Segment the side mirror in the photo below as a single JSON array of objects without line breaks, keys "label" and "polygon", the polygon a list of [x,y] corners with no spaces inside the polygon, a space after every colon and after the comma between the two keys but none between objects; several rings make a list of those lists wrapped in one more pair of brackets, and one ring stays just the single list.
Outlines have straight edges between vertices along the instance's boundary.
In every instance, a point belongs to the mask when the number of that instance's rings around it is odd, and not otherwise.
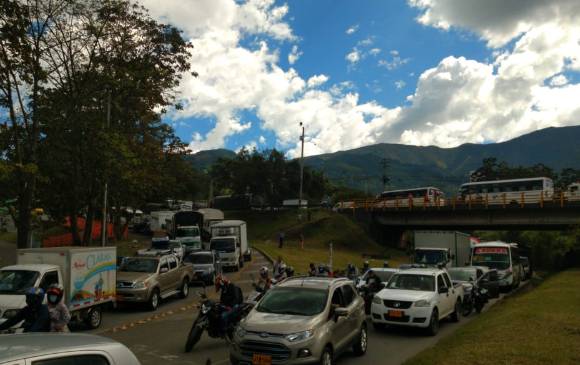
[{"label": "side mirror", "polygon": [[343,307],[336,307],[333,312],[333,316],[334,314],[335,321],[338,320],[339,317],[346,317],[349,313],[347,309]]},{"label": "side mirror", "polygon": [[160,273],[162,274],[165,273],[166,273],[170,270],[166,267],[161,267],[160,269]]},{"label": "side mirror", "polygon": [[438,293],[443,294],[445,294],[449,292],[449,291],[448,287],[440,287],[439,286]]}]

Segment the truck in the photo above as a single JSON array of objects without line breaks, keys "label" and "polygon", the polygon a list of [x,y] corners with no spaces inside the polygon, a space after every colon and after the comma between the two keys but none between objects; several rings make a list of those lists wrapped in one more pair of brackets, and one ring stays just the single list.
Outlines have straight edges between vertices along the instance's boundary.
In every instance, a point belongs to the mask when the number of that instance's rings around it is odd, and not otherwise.
[{"label": "truck", "polygon": [[175,213],[176,212],[170,211],[153,211],[150,213],[149,228],[150,232],[154,232],[158,231],[167,230],[168,228],[166,222],[172,219]]},{"label": "truck", "polygon": [[233,267],[237,271],[244,266],[244,261],[251,261],[252,253],[247,237],[247,227],[246,222],[239,220],[225,220],[211,225],[211,231],[210,250],[214,251],[218,254],[219,264],[223,267]]},{"label": "truck", "polygon": [[175,212],[172,218],[170,226],[170,234],[173,239],[178,240],[185,246],[186,252],[190,252],[202,249],[201,231],[201,227],[203,227],[203,214],[197,211],[186,210]]},{"label": "truck", "polygon": [[445,267],[464,266],[470,261],[471,245],[470,235],[455,231],[414,231],[414,263],[431,267],[441,265]]},{"label": "truck", "polygon": [[116,247],[57,247],[53,248],[22,249],[17,251],[17,264],[0,268],[0,323],[13,316],[21,309],[25,307],[25,293],[30,287],[41,288],[46,291],[51,284],[58,284],[64,287],[64,300],[74,320],[84,322],[91,328],[98,328],[102,321],[102,310],[104,306],[114,304],[116,296]]}]

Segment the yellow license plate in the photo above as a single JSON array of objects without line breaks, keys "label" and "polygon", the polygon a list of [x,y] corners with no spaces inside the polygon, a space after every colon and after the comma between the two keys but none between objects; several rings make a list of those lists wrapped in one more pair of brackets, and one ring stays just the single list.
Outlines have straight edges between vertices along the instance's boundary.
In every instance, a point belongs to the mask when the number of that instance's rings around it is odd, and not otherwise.
[{"label": "yellow license plate", "polygon": [[272,363],[272,356],[268,355],[258,354],[253,354],[252,365],[271,365]]},{"label": "yellow license plate", "polygon": [[399,318],[403,317],[403,311],[395,310],[389,310],[388,312],[388,316],[391,317]]}]

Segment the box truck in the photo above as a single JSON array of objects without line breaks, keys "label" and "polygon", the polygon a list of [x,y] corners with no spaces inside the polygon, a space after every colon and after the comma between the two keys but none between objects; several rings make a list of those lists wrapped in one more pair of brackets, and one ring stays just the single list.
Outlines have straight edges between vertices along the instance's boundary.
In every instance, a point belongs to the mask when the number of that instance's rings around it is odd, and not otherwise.
[{"label": "box truck", "polygon": [[25,293],[30,287],[42,288],[45,292],[51,284],[61,284],[64,289],[64,300],[75,320],[82,321],[92,328],[96,328],[100,326],[102,319],[102,310],[105,305],[110,305],[115,301],[116,293],[116,247],[57,247],[53,248],[22,249],[17,251],[17,264],[0,268],[0,323],[14,315],[25,306]]},{"label": "box truck", "polygon": [[442,265],[446,267],[452,267],[463,266],[470,261],[471,243],[469,234],[453,231],[414,231],[414,263],[429,266],[435,266]]},{"label": "box truck", "polygon": [[233,267],[237,271],[239,268],[244,266],[244,261],[251,261],[251,249],[247,237],[247,227],[246,222],[238,220],[225,220],[211,225],[211,231],[210,250],[214,251],[218,254],[219,264],[223,267]]}]

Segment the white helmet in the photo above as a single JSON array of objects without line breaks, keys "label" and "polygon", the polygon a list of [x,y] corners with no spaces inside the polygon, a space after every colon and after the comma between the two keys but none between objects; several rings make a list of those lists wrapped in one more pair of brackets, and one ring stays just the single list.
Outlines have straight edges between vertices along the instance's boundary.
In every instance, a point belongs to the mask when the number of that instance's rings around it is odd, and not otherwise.
[{"label": "white helmet", "polygon": [[265,266],[264,266],[260,268],[259,273],[261,277],[267,277],[268,275],[269,269]]}]

